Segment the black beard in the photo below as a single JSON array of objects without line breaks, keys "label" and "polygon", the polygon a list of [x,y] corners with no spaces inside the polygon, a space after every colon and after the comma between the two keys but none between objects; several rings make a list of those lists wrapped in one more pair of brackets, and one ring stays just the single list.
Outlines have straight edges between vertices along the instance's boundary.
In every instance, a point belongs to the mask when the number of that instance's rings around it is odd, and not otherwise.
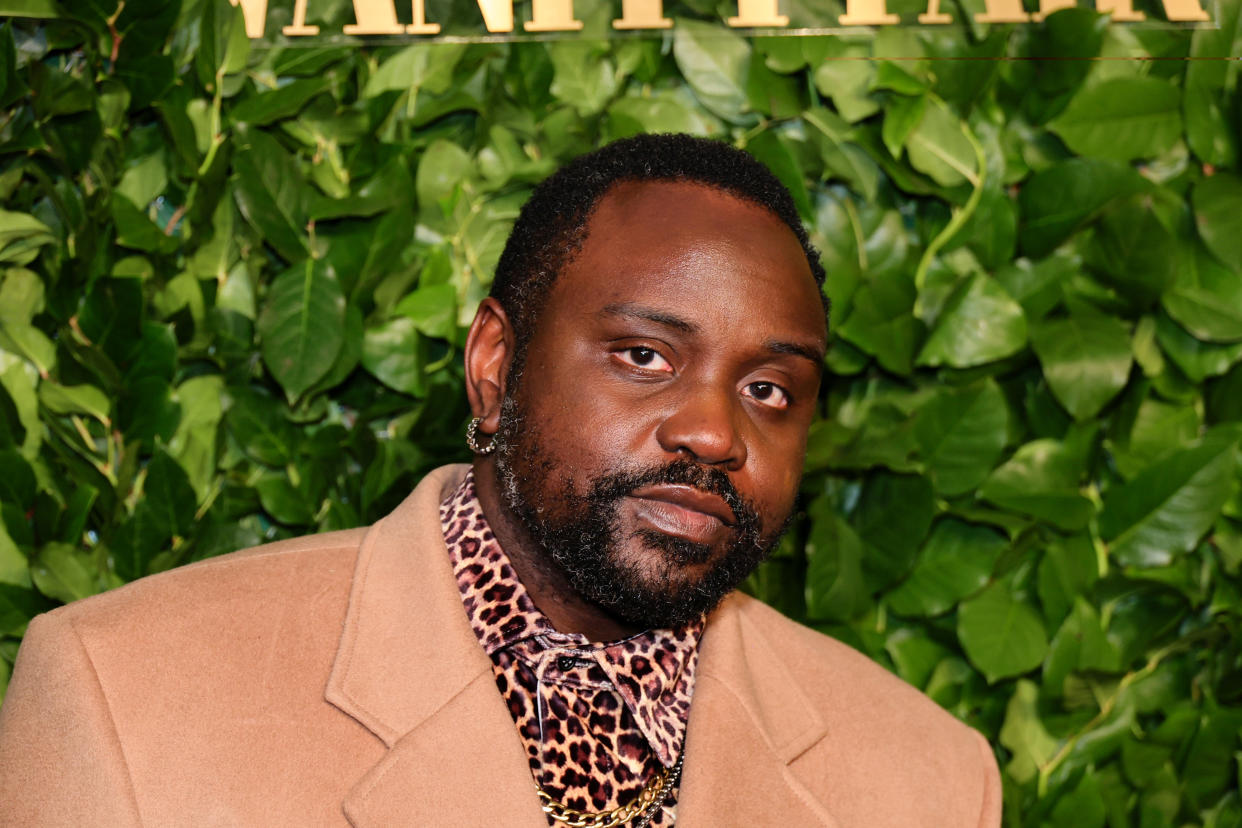
[{"label": "black beard", "polygon": [[[503,400],[496,461],[502,497],[547,559],[556,562],[577,594],[632,624],[646,628],[680,626],[711,610],[760,564],[777,542],[793,518],[789,515],[777,531],[764,535],[758,510],[738,493],[724,471],[681,459],[658,467],[628,470],[589,479],[587,494],[579,494],[567,478],[555,503],[548,503],[539,485],[556,480],[558,469],[540,445],[538,432],[530,427],[512,396]],[[733,538],[719,560],[697,579],[686,578],[683,566],[708,562],[714,553],[710,546],[646,529],[634,533],[647,547],[663,553],[643,566],[621,560],[617,551],[622,542],[618,513],[622,499],[638,488],[655,484],[686,484],[721,497],[734,513]]]}]

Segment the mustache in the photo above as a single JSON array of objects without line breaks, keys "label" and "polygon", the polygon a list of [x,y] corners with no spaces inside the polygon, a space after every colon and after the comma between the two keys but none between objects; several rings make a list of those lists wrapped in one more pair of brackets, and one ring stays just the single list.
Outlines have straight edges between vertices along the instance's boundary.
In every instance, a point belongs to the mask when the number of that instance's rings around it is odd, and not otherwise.
[{"label": "mustache", "polygon": [[588,496],[593,506],[602,506],[630,495],[636,490],[643,487],[662,484],[675,485],[688,485],[721,498],[732,512],[737,526],[753,526],[759,522],[758,511],[745,500],[734,486],[725,472],[718,468],[705,467],[690,460],[678,459],[662,465],[640,470],[622,471],[597,480]]}]

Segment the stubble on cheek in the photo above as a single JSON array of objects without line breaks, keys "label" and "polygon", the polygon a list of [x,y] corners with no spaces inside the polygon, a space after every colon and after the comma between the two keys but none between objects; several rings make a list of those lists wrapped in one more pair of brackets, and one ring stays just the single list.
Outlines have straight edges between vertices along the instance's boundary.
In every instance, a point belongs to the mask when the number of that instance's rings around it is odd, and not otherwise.
[{"label": "stubble on cheek", "polygon": [[[675,460],[662,465],[584,478],[576,485],[572,473],[589,465],[581,458],[566,458],[549,455],[540,428],[533,426],[517,402],[508,396],[503,403],[496,464],[505,503],[540,547],[544,558],[558,565],[579,595],[634,623],[650,627],[678,625],[709,611],[762,561],[785,529],[764,533],[758,508],[740,497],[723,471],[704,467],[689,460]],[[705,545],[636,525],[623,517],[623,501],[639,486],[662,482],[688,484],[716,493],[735,511],[736,523],[718,544]]]}]

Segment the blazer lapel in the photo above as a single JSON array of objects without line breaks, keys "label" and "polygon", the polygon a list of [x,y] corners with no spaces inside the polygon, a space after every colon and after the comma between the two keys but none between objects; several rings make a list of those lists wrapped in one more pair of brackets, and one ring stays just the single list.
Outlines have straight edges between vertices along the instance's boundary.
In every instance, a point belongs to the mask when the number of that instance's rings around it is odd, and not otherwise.
[{"label": "blazer lapel", "polygon": [[[355,785],[344,802],[345,813],[354,826],[436,825],[546,827],[519,738],[492,677],[491,663],[468,625],[438,521],[438,504],[460,481],[467,467],[453,466],[432,471],[393,513],[372,527],[360,548],[347,615],[325,699],[379,737],[390,750]],[[823,719],[798,688],[797,681],[758,628],[745,617],[746,597],[732,596],[711,617],[704,634],[687,736],[686,759],[678,806],[679,825],[740,825],[839,826],[816,799],[794,778],[787,764],[826,735]]]},{"label": "blazer lapel", "polygon": [[745,597],[732,595],[711,616],[705,631],[687,735],[685,767],[678,807],[679,825],[778,825],[839,827],[835,820],[811,792],[799,783],[787,765],[826,735],[825,721],[800,690],[796,678],[774,653],[770,643],[744,613]]},{"label": "blazer lapel", "polygon": [[391,749],[352,789],[343,806],[353,825],[509,825],[534,828],[546,827],[518,735],[495,685],[490,662],[468,624],[446,550],[438,518],[439,502],[461,481],[466,466],[440,468],[427,476],[394,512],[372,527],[361,545],[343,633],[324,698],[375,734]]}]

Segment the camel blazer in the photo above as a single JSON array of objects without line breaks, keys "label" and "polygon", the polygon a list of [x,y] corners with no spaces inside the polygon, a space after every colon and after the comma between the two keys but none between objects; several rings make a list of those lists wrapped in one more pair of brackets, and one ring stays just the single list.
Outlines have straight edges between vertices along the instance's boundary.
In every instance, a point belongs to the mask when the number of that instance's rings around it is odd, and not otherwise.
[{"label": "camel blazer", "polygon": [[[467,467],[438,468],[390,515],[371,527],[285,541],[179,568],[50,612],[30,623],[0,715],[0,824],[8,826],[470,826],[546,828],[517,731],[493,681],[492,667],[466,620],[442,537],[437,509]],[[732,595],[712,614],[705,632],[689,724],[678,818],[680,828],[731,826],[817,826],[887,828],[999,826],[1001,793],[994,755],[981,737],[866,657],[741,595]]]}]

